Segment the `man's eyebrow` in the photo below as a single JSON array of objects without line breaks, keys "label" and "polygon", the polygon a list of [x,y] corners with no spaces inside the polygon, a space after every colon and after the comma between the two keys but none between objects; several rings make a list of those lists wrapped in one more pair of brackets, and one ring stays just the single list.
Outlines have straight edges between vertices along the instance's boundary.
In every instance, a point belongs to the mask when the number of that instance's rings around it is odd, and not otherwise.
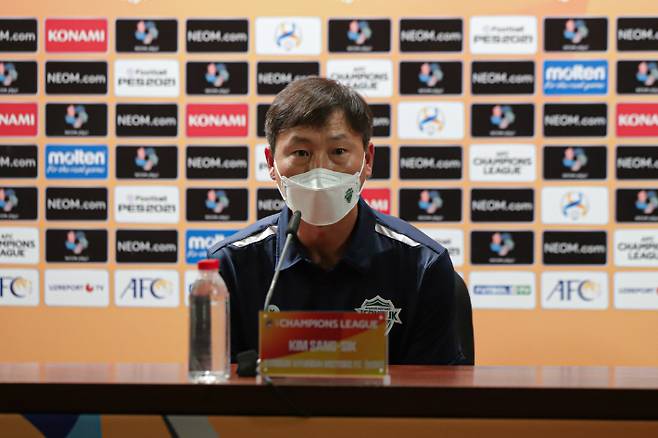
[{"label": "man's eyebrow", "polygon": [[345,133],[339,133],[329,136],[330,140],[342,140],[348,137],[349,136]]},{"label": "man's eyebrow", "polygon": [[312,141],[308,138],[297,134],[293,134],[288,140],[287,143],[289,144],[310,143]]}]

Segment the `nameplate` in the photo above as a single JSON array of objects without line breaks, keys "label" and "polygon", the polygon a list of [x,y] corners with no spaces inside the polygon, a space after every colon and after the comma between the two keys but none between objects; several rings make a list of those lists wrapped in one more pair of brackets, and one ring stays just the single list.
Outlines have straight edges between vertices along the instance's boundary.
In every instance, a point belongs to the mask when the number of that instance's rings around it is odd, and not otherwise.
[{"label": "nameplate", "polygon": [[300,312],[296,311],[266,312],[261,311],[259,317],[259,328],[260,374],[274,377],[311,377],[326,376],[365,377],[384,377],[388,374],[386,324],[386,315],[381,313],[335,312]]}]

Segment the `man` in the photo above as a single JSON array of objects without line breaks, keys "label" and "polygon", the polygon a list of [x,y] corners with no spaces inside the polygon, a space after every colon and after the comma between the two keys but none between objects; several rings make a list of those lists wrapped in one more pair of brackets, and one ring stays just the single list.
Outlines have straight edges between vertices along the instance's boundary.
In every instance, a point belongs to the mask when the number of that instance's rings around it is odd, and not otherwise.
[{"label": "man", "polygon": [[371,141],[372,115],[366,102],[355,91],[332,80],[314,77],[295,81],[278,94],[267,113],[265,126],[269,147],[265,152],[270,175],[276,183],[288,207],[277,214],[267,217],[211,247],[209,257],[220,258],[220,272],[230,292],[232,355],[258,347],[258,311],[263,309],[264,300],[283,246],[288,221],[294,210],[302,213],[298,239],[284,259],[270,310],[295,310],[386,311],[389,342],[389,364],[460,364],[464,359],[454,322],[454,270],[446,249],[404,221],[372,210],[359,196],[366,179],[372,174],[374,147]]}]

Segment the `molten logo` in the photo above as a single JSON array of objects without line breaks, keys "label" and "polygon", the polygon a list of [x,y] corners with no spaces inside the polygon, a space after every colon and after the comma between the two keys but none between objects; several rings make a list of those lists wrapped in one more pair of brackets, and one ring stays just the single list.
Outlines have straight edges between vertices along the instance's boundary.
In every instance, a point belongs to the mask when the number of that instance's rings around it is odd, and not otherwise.
[{"label": "molten logo", "polygon": [[652,104],[617,104],[617,136],[658,136],[658,104],[650,103]]},{"label": "molten logo", "polygon": [[213,137],[217,136],[228,137],[244,137],[248,135],[248,105],[244,104],[189,104],[187,107],[187,135],[193,137]]},{"label": "molten logo", "polygon": [[18,104],[0,103],[0,136],[37,136],[37,103],[22,103]]},{"label": "molten logo", "polygon": [[46,52],[105,52],[107,49],[107,20],[103,19],[46,19]]}]

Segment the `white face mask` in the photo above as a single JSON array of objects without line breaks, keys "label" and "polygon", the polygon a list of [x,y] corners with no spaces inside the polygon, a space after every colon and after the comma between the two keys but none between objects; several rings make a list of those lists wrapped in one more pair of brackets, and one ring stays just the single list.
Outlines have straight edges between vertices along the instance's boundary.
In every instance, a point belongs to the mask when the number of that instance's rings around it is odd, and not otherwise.
[{"label": "white face mask", "polygon": [[304,173],[289,177],[281,176],[274,160],[274,168],[281,181],[281,186],[277,186],[288,207],[294,212],[299,210],[302,214],[302,220],[312,225],[321,226],[334,224],[346,216],[357,203],[363,186],[359,180],[365,164],[365,152],[361,168],[356,174],[350,174],[334,171],[324,168],[316,168]]}]

